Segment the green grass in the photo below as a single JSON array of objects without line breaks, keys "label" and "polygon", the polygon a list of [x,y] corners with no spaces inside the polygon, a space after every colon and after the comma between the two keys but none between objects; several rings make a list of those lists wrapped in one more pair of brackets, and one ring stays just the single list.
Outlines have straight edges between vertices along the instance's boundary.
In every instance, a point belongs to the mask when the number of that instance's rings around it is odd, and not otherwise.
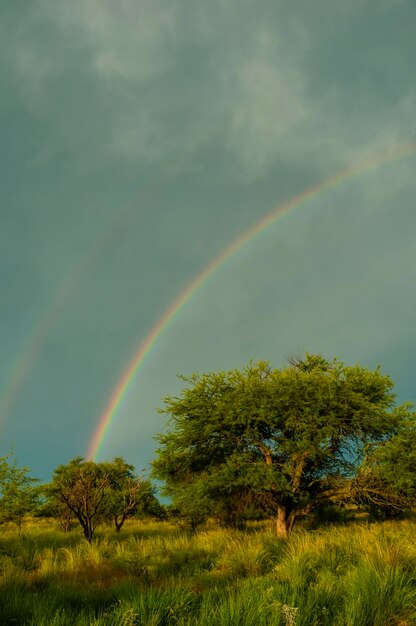
[{"label": "green grass", "polygon": [[161,626],[167,624],[210,626],[220,625],[239,626],[416,626],[416,524],[407,520],[374,524],[358,523],[329,526],[307,532],[299,527],[288,540],[277,539],[266,526],[252,528],[245,532],[208,528],[195,534],[189,534],[166,522],[149,522],[131,521],[120,534],[102,528],[91,545],[82,540],[78,531],[62,534],[53,522],[41,521],[25,525],[20,537],[13,528],[3,528],[0,537],[0,624],[43,626],[104,626]]}]

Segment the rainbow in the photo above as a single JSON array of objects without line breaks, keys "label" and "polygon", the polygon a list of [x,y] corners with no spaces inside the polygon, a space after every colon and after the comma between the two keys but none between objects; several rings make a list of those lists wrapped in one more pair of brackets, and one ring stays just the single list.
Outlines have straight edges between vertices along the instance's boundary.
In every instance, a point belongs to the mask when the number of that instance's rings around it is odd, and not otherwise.
[{"label": "rainbow", "polygon": [[[9,374],[4,383],[0,388],[0,426],[5,422],[9,412],[15,401],[24,380],[31,368],[44,341],[82,277],[87,267],[92,264],[106,245],[111,233],[111,228],[106,227],[96,240],[95,245],[88,249],[86,253],[69,266],[57,290],[53,292],[44,311],[37,318],[16,356],[12,362],[9,370]],[[114,227],[120,221],[123,214],[112,220],[110,227]]]},{"label": "rainbow", "polygon": [[[28,373],[32,368],[36,358],[51,328],[57,320],[60,314],[88,267],[94,263],[102,251],[110,246],[110,240],[114,231],[121,223],[126,214],[130,212],[137,198],[135,193],[122,209],[118,211],[108,225],[104,227],[95,240],[75,262],[70,264],[61,281],[58,289],[53,291],[46,307],[36,319],[21,346],[10,365],[8,374],[0,386],[0,428],[6,420]],[[172,159],[165,164],[162,174],[166,178],[170,177],[191,159],[194,152],[199,147],[208,139],[221,130],[221,124],[215,123],[207,131],[186,144],[180,154],[176,153]],[[157,176],[147,181],[148,189],[156,188],[160,185],[161,177]]]},{"label": "rainbow", "polygon": [[62,281],[58,290],[54,292],[44,313],[38,317],[30,332],[22,344],[22,348],[18,353],[11,365],[9,375],[0,389],[0,425],[4,422],[16,398],[25,376],[30,369],[41,346],[51,328],[63,307],[81,274],[82,267],[77,265],[75,268],[71,267]]},{"label": "rainbow", "polygon": [[416,149],[416,144],[408,144],[397,149],[388,151],[351,166],[312,186],[278,206],[268,213],[234,240],[193,279],[170,305],[140,344],[118,383],[114,389],[105,409],[98,420],[98,424],[89,442],[86,458],[95,460],[106,436],[110,425],[118,410],[132,382],[143,365],[152,348],[182,308],[190,301],[193,296],[205,283],[211,275],[250,241],[276,222],[280,217],[310,200],[357,176],[362,175],[386,163],[403,158],[415,153]]}]

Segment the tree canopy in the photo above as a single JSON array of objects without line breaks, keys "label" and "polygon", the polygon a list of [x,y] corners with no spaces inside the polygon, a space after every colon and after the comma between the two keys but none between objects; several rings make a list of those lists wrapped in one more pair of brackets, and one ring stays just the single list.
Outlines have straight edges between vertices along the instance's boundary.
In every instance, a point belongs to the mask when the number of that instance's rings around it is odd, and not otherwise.
[{"label": "tree canopy", "polygon": [[86,461],[81,457],[77,457],[65,465],[60,465],[55,469],[52,481],[48,489],[50,498],[61,505],[72,513],[82,527],[85,538],[91,543],[96,526],[104,514],[109,478],[108,472],[104,467],[91,461]]},{"label": "tree canopy", "polygon": [[416,502],[416,422],[414,413],[410,404],[407,413],[400,422],[396,431],[391,438],[384,440],[381,444],[368,447],[365,459],[357,476],[356,486],[358,494],[362,485],[362,500],[380,515],[388,515],[400,513],[405,509],[413,509]]},{"label": "tree canopy", "polygon": [[117,532],[120,531],[126,519],[139,512],[142,513],[154,512],[159,504],[154,494],[154,490],[150,482],[141,476],[136,475],[134,466],[127,463],[122,457],[117,457],[112,461],[99,464],[106,470],[108,477],[108,483],[104,514],[106,518],[113,521]]},{"label": "tree canopy", "polygon": [[29,468],[25,467],[19,467],[11,450],[7,455],[0,457],[0,523],[13,522],[19,527],[19,532],[24,519],[28,514],[33,512],[38,504],[39,500],[39,492],[35,484],[38,480],[29,476]]},{"label": "tree canopy", "polygon": [[143,513],[155,510],[158,503],[154,494],[150,481],[136,475],[133,466],[119,456],[111,461],[97,463],[85,460],[81,457],[77,457],[65,465],[61,465],[55,470],[52,481],[45,489],[53,509],[59,517],[68,520],[68,512],[77,519],[83,530],[85,538],[91,542],[98,523],[105,521],[113,522],[117,531],[121,529],[126,519],[139,511]]},{"label": "tree canopy", "polygon": [[[359,472],[369,448],[390,440],[409,416],[409,406],[396,406],[392,380],[378,369],[371,371],[358,365],[346,366],[335,358],[329,361],[320,356],[307,354],[299,359],[291,359],[287,367],[273,370],[267,362],[250,363],[242,370],[221,371],[182,378],[186,385],[179,397],[167,397],[162,412],[170,417],[170,430],[157,436],[160,444],[153,466],[153,475],[165,482],[165,494],[175,500],[193,502],[194,507],[207,499],[231,503],[239,498],[255,501],[268,514],[275,518],[277,534],[284,535],[291,531],[298,517],[310,514],[315,508],[354,499]],[[366,488],[360,480],[361,493]]]}]

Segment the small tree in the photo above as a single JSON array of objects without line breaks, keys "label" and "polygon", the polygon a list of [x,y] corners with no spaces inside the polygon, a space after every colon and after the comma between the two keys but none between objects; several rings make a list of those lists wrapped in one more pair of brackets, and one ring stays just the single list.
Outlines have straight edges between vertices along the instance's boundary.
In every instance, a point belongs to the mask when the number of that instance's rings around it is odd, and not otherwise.
[{"label": "small tree", "polygon": [[108,475],[109,479],[105,511],[106,518],[113,521],[117,532],[119,532],[127,518],[132,516],[139,512],[146,513],[155,499],[152,486],[150,482],[142,477],[136,475],[134,466],[127,463],[122,457],[117,457],[110,462],[102,464]]},{"label": "small tree", "polygon": [[25,467],[18,467],[17,462],[11,451],[10,453],[0,458],[0,522],[3,523],[11,522],[17,525],[20,533],[23,521],[28,514],[34,512],[39,502],[39,493],[38,489],[34,484],[38,480],[29,476],[29,468]]},{"label": "small tree", "polygon": [[97,464],[91,461],[86,461],[81,457],[77,457],[65,465],[60,465],[54,472],[53,479],[49,487],[49,491],[52,499],[60,503],[70,511],[78,521],[82,528],[84,536],[90,544],[97,524],[104,516],[108,497],[109,483],[109,470],[102,464]]},{"label": "small tree", "polygon": [[167,397],[162,412],[170,416],[171,430],[158,436],[160,447],[153,465],[154,475],[165,482],[165,493],[175,501],[176,496],[199,502],[204,494],[214,500],[230,500],[238,494],[251,495],[266,513],[274,517],[277,535],[284,536],[291,531],[297,519],[320,507],[353,499],[355,486],[354,482],[368,446],[389,440],[407,413],[406,407],[394,407],[393,381],[378,370],[370,371],[358,365],[347,367],[335,359],[328,361],[318,355],[307,355],[302,358],[291,360],[288,368],[272,370],[267,362],[250,363],[245,369],[191,376],[183,379],[187,384],[180,397]]},{"label": "small tree", "polygon": [[70,524],[72,516],[76,518],[81,526],[86,539],[91,543],[96,527],[99,522],[111,520],[119,533],[126,519],[139,511],[145,512],[150,505],[155,499],[150,482],[141,477],[136,476],[133,465],[128,464],[120,457],[108,462],[97,463],[77,457],[66,465],[61,465],[55,470],[52,482],[46,489],[49,496],[49,507],[54,511],[60,523]]}]

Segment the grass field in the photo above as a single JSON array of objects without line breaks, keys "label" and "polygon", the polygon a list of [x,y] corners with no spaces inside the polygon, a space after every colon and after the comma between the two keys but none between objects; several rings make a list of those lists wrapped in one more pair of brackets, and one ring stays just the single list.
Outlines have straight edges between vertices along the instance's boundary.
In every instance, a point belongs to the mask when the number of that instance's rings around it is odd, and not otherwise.
[{"label": "grass field", "polygon": [[405,626],[416,625],[416,523],[407,521],[335,525],[316,530],[296,529],[289,540],[278,540],[268,527],[256,525],[243,532],[220,529],[213,527],[190,534],[166,522],[129,522],[119,535],[103,528],[91,545],[82,540],[79,531],[62,534],[52,521],[42,520],[26,524],[20,536],[12,527],[2,529],[0,536],[0,624],[44,626],[119,626],[175,624],[179,625],[304,626]]}]

